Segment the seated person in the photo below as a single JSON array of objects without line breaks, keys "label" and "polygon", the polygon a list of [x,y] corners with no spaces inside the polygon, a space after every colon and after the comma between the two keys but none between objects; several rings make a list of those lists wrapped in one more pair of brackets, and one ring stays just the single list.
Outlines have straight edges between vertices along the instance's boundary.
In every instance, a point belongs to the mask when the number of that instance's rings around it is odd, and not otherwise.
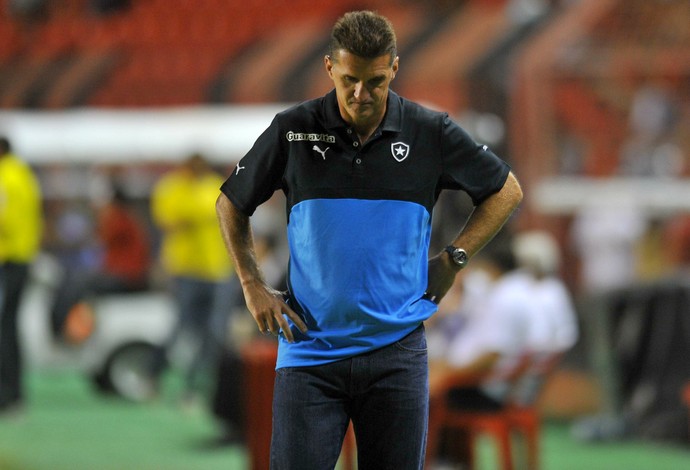
[{"label": "seated person", "polygon": [[530,347],[532,351],[532,366],[521,379],[513,395],[514,400],[523,404],[531,404],[536,400],[547,375],[561,359],[562,355],[576,344],[579,333],[578,320],[570,292],[558,275],[560,264],[560,250],[554,236],[542,231],[529,231],[516,235],[513,246],[519,268],[533,276],[533,284],[531,288],[531,298],[536,308],[531,332]]},{"label": "seated person", "polygon": [[112,293],[140,291],[148,287],[149,270],[150,266],[149,239],[148,233],[143,223],[133,212],[128,199],[122,190],[115,187],[110,201],[100,208],[97,215],[97,227],[98,241],[102,253],[100,267],[95,270],[67,270],[64,275],[57,289],[51,313],[51,324],[54,335],[58,338],[78,342],[85,338],[70,338],[66,328],[70,314],[83,317],[79,320],[88,322],[89,309],[84,307],[83,301],[90,296]]},{"label": "seated person", "polygon": [[463,297],[457,313],[463,318],[462,326],[443,348],[442,352],[435,351],[430,354],[430,386],[432,396],[445,390],[444,385],[450,379],[459,384],[465,382],[466,386],[453,388],[448,398],[453,405],[465,409],[486,410],[500,408],[508,392],[506,380],[529,348],[528,344],[533,305],[529,289],[531,278],[524,273],[516,270],[515,259],[507,246],[489,246],[475,261],[463,278],[464,285],[472,286]]},{"label": "seated person", "polygon": [[[508,400],[514,380],[513,376],[522,366],[530,347],[530,328],[535,315],[530,289],[533,280],[527,273],[517,270],[514,256],[508,243],[499,244],[495,241],[484,249],[473,261],[472,266],[467,268],[462,277],[463,294],[455,315],[463,318],[457,331],[443,346],[436,336],[430,344],[430,394],[432,410],[429,424],[431,434],[441,437],[438,457],[442,460],[450,457],[451,448],[444,445],[444,429],[438,429],[434,409],[442,402],[451,408],[472,411],[491,411],[500,410]],[[455,439],[452,448],[452,459],[466,464],[470,452],[468,440]],[[447,314],[438,321],[448,323]],[[452,294],[445,298],[443,303],[454,298]]]}]

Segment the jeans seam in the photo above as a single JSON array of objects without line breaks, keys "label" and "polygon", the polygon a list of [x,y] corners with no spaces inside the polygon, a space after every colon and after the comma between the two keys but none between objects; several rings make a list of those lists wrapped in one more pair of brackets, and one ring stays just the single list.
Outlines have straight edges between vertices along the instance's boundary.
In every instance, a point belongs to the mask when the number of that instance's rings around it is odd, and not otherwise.
[{"label": "jeans seam", "polygon": [[423,353],[428,351],[428,348],[410,348],[403,345],[400,342],[396,342],[395,345],[399,350],[404,351],[416,353]]}]

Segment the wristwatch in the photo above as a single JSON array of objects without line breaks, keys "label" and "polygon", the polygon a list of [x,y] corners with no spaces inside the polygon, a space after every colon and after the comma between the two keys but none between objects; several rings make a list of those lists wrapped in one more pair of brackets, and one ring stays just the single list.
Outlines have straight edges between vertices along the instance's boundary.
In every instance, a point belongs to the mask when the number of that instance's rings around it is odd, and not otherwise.
[{"label": "wristwatch", "polygon": [[454,264],[459,268],[464,268],[468,264],[469,258],[465,250],[461,248],[458,248],[452,245],[444,247],[445,252],[449,253],[451,259]]}]

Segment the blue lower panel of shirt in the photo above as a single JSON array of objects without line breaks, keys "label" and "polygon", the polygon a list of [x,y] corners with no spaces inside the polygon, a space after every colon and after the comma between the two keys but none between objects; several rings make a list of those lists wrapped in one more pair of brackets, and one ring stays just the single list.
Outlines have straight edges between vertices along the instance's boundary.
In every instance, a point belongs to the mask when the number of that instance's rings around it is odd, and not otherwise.
[{"label": "blue lower panel of shirt", "polygon": [[435,312],[436,304],[421,299],[427,284],[428,250],[431,230],[430,215],[422,205],[406,201],[343,199],[315,199],[302,202],[292,207],[288,229],[290,252],[289,281],[292,307],[303,317],[310,331],[303,335],[293,327],[296,343],[281,343],[277,367],[315,365],[338,360],[386,346],[402,338]]}]

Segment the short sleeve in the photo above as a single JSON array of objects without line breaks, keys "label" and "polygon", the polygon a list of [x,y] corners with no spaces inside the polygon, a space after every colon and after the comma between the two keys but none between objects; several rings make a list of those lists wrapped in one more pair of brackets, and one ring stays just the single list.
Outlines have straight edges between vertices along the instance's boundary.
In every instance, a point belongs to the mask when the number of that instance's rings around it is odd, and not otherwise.
[{"label": "short sleeve", "polygon": [[221,190],[241,212],[248,216],[252,215],[258,206],[270,198],[275,191],[281,188],[287,159],[287,153],[281,138],[282,133],[280,127],[279,117],[276,116],[268,128],[261,134],[247,154],[241,159],[221,186]]},{"label": "short sleeve", "polygon": [[499,191],[503,186],[510,171],[509,165],[495,154],[485,145],[478,144],[466,131],[444,114],[442,125],[443,168],[442,189],[461,189],[469,195],[476,206],[491,195]]}]

